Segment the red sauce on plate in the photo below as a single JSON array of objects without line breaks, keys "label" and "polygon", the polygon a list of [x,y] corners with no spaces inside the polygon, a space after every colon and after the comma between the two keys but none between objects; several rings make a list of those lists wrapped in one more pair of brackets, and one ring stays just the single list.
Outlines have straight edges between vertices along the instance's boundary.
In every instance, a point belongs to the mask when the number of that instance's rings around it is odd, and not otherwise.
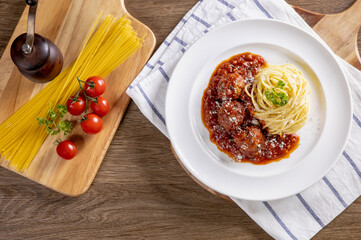
[{"label": "red sauce on plate", "polygon": [[259,71],[266,63],[263,57],[247,52],[233,56],[219,64],[213,73],[209,83],[203,94],[202,103],[202,120],[210,134],[210,140],[217,145],[218,149],[225,153],[237,162],[248,162],[261,165],[280,160],[289,157],[290,153],[298,147],[299,140],[299,136],[295,134],[285,135],[278,135],[270,134],[263,127],[265,123],[254,117],[254,108],[250,97],[245,93],[244,88],[247,87],[251,88],[255,77]]}]

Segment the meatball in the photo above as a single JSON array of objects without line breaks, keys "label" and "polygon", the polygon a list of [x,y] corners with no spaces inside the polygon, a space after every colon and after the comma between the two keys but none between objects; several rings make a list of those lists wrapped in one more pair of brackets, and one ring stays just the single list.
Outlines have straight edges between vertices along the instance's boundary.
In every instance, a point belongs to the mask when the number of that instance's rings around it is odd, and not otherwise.
[{"label": "meatball", "polygon": [[235,99],[239,98],[245,85],[243,77],[237,73],[230,73],[223,76],[222,77],[218,83],[217,88],[217,94],[218,98],[224,100],[231,99]]},{"label": "meatball", "polygon": [[234,130],[243,122],[245,114],[242,104],[236,101],[228,101],[227,103],[226,101],[218,111],[218,121],[225,129],[229,131]]},{"label": "meatball", "polygon": [[261,148],[264,146],[265,141],[265,137],[260,129],[256,127],[246,127],[245,129],[239,132],[235,135],[233,140],[237,145],[243,152],[246,157],[251,159],[257,157],[260,153]]}]

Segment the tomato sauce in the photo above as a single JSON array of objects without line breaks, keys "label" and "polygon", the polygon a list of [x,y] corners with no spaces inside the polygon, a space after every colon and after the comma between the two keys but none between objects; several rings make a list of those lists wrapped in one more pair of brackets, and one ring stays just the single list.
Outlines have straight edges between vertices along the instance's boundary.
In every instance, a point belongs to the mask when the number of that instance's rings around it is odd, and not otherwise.
[{"label": "tomato sauce", "polygon": [[279,135],[269,134],[264,127],[264,122],[254,117],[254,108],[251,99],[244,91],[246,87],[251,89],[255,77],[266,62],[261,56],[249,52],[245,52],[234,56],[218,65],[212,75],[209,83],[203,94],[202,103],[202,120],[210,134],[210,139],[219,149],[237,162],[248,162],[261,165],[280,160],[289,156],[298,146],[299,140],[299,136],[295,134],[283,135]]}]

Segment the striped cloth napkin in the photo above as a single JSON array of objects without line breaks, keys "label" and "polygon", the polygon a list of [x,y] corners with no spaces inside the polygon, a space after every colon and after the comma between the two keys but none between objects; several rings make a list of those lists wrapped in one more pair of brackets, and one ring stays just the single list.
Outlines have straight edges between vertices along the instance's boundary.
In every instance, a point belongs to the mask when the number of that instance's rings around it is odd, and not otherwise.
[{"label": "striped cloth napkin", "polygon": [[[345,209],[361,194],[361,120],[361,81],[361,72],[356,69],[337,56],[339,63],[343,69],[349,82],[352,92],[354,112],[350,137],[346,146],[335,167],[321,180],[306,190],[296,195],[279,200],[259,202],[233,199],[241,208],[269,234],[276,239],[309,239],[313,236]],[[201,0],[184,16],[176,27],[161,45],[141,72],[129,87],[127,93],[134,101],[142,112],[163,134],[167,135],[165,117],[165,99],[168,83],[174,67],[182,56],[195,41],[212,29],[223,24],[241,19],[258,18],[278,19],[295,25],[309,32],[319,38],[315,33],[291,7],[284,0]]]}]

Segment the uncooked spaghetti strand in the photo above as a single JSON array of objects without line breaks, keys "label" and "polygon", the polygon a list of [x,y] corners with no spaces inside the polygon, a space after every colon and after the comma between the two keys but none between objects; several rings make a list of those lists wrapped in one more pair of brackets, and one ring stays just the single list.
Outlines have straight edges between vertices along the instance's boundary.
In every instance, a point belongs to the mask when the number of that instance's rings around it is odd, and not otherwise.
[{"label": "uncooked spaghetti strand", "polygon": [[51,82],[41,90],[30,100],[11,116],[0,125],[0,154],[6,159],[19,171],[26,170],[37,153],[47,136],[46,128],[37,124],[36,117],[40,117],[45,118],[48,112],[48,106],[50,102],[52,110],[59,104],[65,104],[67,100],[71,95],[75,94],[79,86],[76,77],[83,79],[96,75],[104,77],[108,74],[140,47],[143,40],[142,38],[138,38],[136,32],[131,28],[129,19],[125,17],[116,20],[113,16],[107,16],[95,32],[95,28],[100,17],[100,15],[92,26],[77,59]]}]

